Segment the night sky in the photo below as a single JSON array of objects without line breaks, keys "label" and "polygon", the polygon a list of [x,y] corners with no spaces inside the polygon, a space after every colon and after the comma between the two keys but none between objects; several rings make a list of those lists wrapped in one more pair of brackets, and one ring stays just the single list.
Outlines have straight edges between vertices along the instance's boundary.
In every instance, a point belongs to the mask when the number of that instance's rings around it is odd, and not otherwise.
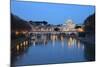
[{"label": "night sky", "polygon": [[12,12],[15,16],[16,15],[25,20],[28,21],[32,20],[33,21],[46,21],[50,24],[64,24],[68,19],[72,19],[74,23],[78,24],[82,24],[87,17],[95,12],[95,6],[88,6],[90,5],[86,6],[86,5],[84,6],[80,5],[64,4],[60,4],[48,3],[32,2],[20,2],[12,0],[11,5],[11,14]]}]

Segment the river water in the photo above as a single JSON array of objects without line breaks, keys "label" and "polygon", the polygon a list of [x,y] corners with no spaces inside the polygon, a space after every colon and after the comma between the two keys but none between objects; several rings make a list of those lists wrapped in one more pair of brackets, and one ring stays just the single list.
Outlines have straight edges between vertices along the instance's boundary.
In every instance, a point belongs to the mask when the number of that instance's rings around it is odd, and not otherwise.
[{"label": "river water", "polygon": [[[30,65],[45,64],[60,63],[80,62],[89,61],[94,61],[94,47],[91,47],[89,44],[83,43],[79,40],[77,38],[71,37],[67,37],[63,35],[57,35],[54,34],[50,35],[38,35],[32,38],[34,39],[27,41],[28,40],[21,42],[23,43],[18,43],[18,44],[15,49],[17,50],[15,51],[14,52],[14,53],[11,58],[12,60],[11,64],[14,65]],[[20,44],[21,45],[25,45],[20,47],[18,45]]]}]

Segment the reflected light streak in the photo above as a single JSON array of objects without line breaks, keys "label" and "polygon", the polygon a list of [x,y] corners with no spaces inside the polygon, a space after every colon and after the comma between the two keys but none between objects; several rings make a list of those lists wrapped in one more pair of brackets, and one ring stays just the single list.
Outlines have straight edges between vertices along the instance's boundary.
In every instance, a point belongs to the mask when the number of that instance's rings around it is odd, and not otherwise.
[{"label": "reflected light streak", "polygon": [[68,39],[68,47],[72,47],[72,46],[76,45],[76,39],[71,37]]},{"label": "reflected light streak", "polygon": [[26,45],[28,45],[28,41],[26,41]]},{"label": "reflected light streak", "polygon": [[52,35],[52,44],[54,48],[55,45],[56,35]]},{"label": "reflected light streak", "polygon": [[72,40],[71,36],[68,40],[68,47],[71,47],[72,45]]},{"label": "reflected light streak", "polygon": [[24,40],[23,44],[25,47],[26,44]]},{"label": "reflected light streak", "polygon": [[21,44],[21,48],[23,44],[21,42],[20,46]]},{"label": "reflected light streak", "polygon": [[34,40],[33,43],[34,47],[36,45]]},{"label": "reflected light streak", "polygon": [[61,43],[62,49],[64,46],[64,38],[65,37],[61,36]]},{"label": "reflected light streak", "polygon": [[78,44],[78,48],[80,48],[80,41],[78,39],[78,43],[76,44]]},{"label": "reflected light streak", "polygon": [[17,51],[19,51],[19,47],[18,43],[16,47]]}]

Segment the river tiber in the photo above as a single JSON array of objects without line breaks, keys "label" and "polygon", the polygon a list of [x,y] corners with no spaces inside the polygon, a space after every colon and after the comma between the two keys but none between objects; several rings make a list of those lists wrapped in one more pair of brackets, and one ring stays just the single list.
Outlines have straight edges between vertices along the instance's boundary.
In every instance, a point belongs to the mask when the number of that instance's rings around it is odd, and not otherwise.
[{"label": "river tiber", "polygon": [[[84,34],[81,36],[85,36],[84,31],[85,33],[84,29],[84,25],[78,25],[76,24],[70,19],[68,20],[63,24],[61,25],[52,25],[48,26],[47,24],[45,25],[41,23],[40,25],[36,26],[32,26],[31,22],[32,23],[36,24],[35,23],[31,21],[29,22],[32,28],[32,30],[30,31],[15,31],[16,36],[22,34],[26,37],[22,38],[20,38],[15,40],[14,42],[12,39],[12,46],[13,44],[12,48],[14,51],[13,55],[15,55],[14,57],[16,58],[13,62],[17,64],[15,65],[19,65],[36,64],[53,63],[67,62],[82,61],[86,61],[89,59],[86,59],[85,54],[85,49],[88,49],[80,39],[82,37],[78,37],[81,35],[79,34]],[[76,27],[75,29],[76,25],[78,26],[77,29]],[[26,63],[24,62],[29,61]],[[41,21],[36,21],[39,22]],[[90,60],[92,60],[91,58]]]}]

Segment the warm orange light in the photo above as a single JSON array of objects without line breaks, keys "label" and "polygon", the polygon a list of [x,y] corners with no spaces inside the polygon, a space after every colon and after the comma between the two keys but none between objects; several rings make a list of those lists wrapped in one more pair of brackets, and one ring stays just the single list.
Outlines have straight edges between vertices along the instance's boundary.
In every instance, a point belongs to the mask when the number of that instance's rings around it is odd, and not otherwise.
[{"label": "warm orange light", "polygon": [[77,28],[78,32],[84,32],[83,28],[78,28],[78,30]]},{"label": "warm orange light", "polygon": [[18,33],[20,32],[16,31],[16,35],[20,34]]}]

